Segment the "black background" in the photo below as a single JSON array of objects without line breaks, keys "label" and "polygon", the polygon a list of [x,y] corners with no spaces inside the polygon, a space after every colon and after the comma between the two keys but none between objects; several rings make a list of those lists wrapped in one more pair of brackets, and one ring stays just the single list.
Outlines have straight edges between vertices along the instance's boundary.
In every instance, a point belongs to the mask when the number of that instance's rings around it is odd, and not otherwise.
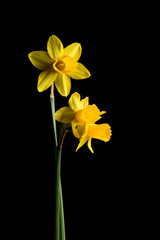
[{"label": "black background", "polygon": [[[14,96],[9,102],[13,112],[8,114],[12,119],[11,123],[12,129],[10,133],[11,150],[6,153],[7,157],[12,152],[12,158],[8,157],[6,176],[7,187],[5,187],[7,207],[6,221],[10,223],[10,234],[22,239],[53,239],[53,157],[52,126],[49,96],[49,89],[41,93],[37,92],[37,81],[40,71],[31,64],[28,58],[28,52],[39,50],[45,50],[48,39],[52,34],[57,35],[63,43],[64,47],[74,42],[80,42],[82,46],[82,55],[79,61],[85,65],[91,73],[91,77],[84,80],[72,80],[72,86],[71,93],[78,91],[84,99],[88,95],[91,104],[95,103],[100,109],[107,112],[98,123],[106,122],[112,127],[112,139],[107,143],[93,139],[92,144],[95,154],[91,153],[86,145],[75,152],[78,142],[70,132],[65,138],[62,155],[62,166],[61,173],[63,193],[66,234],[66,239],[72,240],[85,239],[112,239],[118,236],[124,237],[133,236],[140,226],[135,219],[137,208],[142,205],[139,198],[140,190],[137,186],[137,180],[139,173],[136,168],[138,159],[132,160],[134,156],[134,151],[130,152],[128,146],[127,135],[131,128],[127,125],[129,116],[123,115],[126,110],[126,99],[124,95],[125,89],[128,85],[127,81],[129,74],[128,56],[133,50],[132,42],[134,37],[129,29],[133,29],[133,22],[128,20],[131,12],[131,8],[126,12],[122,5],[101,5],[96,3],[88,6],[83,2],[72,5],[66,5],[62,2],[49,4],[48,2],[37,5],[20,6],[17,16],[13,14],[13,19],[8,26],[6,35],[7,49],[12,46],[12,56],[9,62],[11,63],[7,69],[8,73],[12,73],[9,88]],[[61,96],[55,89],[56,109],[67,105],[70,95],[66,98]],[[141,212],[139,212],[139,219],[141,219]],[[131,82],[133,77],[130,73]]]},{"label": "black background", "polygon": [[[85,65],[90,70],[92,77],[81,81],[72,80],[72,86],[71,93],[76,91],[80,93],[82,98],[89,96],[90,104],[94,103],[102,110],[106,110],[107,112],[99,123],[107,122],[112,126],[113,135],[110,142],[106,143],[96,140],[91,141],[95,154],[91,153],[86,145],[77,152],[75,152],[78,142],[70,132],[66,137],[63,145],[62,160],[62,172],[61,170],[66,231],[66,239],[89,239],[94,237],[99,238],[103,237],[107,229],[112,232],[117,220],[119,208],[116,205],[116,199],[118,196],[119,187],[117,185],[117,174],[119,162],[114,156],[114,131],[113,116],[114,112],[113,95],[113,80],[116,74],[114,68],[116,51],[113,36],[110,38],[106,32],[102,34],[98,26],[94,27],[92,21],[88,19],[86,23],[82,21],[78,26],[72,19],[70,24],[62,20],[53,21],[53,26],[49,28],[29,33],[28,40],[24,54],[24,64],[26,69],[27,79],[30,85],[30,92],[29,101],[30,105],[28,109],[29,119],[29,135],[31,151],[26,162],[28,169],[24,187],[27,192],[28,204],[27,209],[27,218],[29,222],[27,229],[32,230],[36,238],[45,239],[53,239],[53,197],[53,157],[52,126],[49,96],[49,90],[42,93],[38,93],[37,88],[37,79],[40,71],[34,68],[28,60],[27,55],[30,51],[37,50],[46,50],[46,44],[50,35],[55,34],[60,38],[64,46],[66,46],[74,42],[80,42],[82,46],[82,55],[79,61]],[[63,106],[67,106],[70,95],[67,98],[61,97],[55,88],[55,92],[56,110]],[[65,24],[70,25],[72,29],[67,30],[69,26],[64,27]],[[24,171],[26,174],[26,167]]]}]

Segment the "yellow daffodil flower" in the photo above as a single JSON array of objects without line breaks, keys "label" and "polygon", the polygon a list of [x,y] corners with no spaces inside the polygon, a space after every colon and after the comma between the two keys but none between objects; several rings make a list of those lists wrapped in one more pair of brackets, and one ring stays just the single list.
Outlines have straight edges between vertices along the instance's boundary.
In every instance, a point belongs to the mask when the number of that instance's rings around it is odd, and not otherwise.
[{"label": "yellow daffodil flower", "polygon": [[93,152],[92,148],[91,147],[91,140],[92,138],[96,138],[104,141],[108,141],[111,133],[108,128],[109,128],[109,124],[103,124],[99,125],[93,124],[100,119],[102,114],[106,113],[105,111],[101,111],[101,112],[95,104],[91,105],[89,105],[89,98],[87,97],[84,99],[80,100],[80,97],[81,98],[79,93],[75,92],[71,96],[68,102],[69,106],[70,107],[63,107],[57,111],[56,112],[54,116],[57,121],[64,123],[71,123],[73,133],[75,137],[80,139],[80,142],[77,148],[77,151],[88,139],[88,143],[89,149]]},{"label": "yellow daffodil flower", "polygon": [[71,78],[76,79],[84,79],[90,77],[90,72],[86,69],[84,65],[78,62],[82,52],[81,44],[76,42],[64,48],[62,43],[59,38],[54,35],[52,35],[49,39],[47,43],[47,51],[34,51],[29,54],[29,58],[31,62],[34,66],[40,70],[44,70],[40,74],[38,78],[38,83],[37,88],[39,92],[41,92],[49,88],[54,81],[57,89],[62,96],[68,96],[70,92],[71,88]]},{"label": "yellow daffodil flower", "polygon": [[[87,126],[87,129],[85,135],[83,133],[83,136],[79,138],[80,141],[76,150],[76,151],[81,147],[88,141],[88,147],[93,154],[94,152],[91,145],[91,140],[92,138],[101,140],[106,142],[110,140],[111,134],[111,129],[109,125],[110,124],[105,123],[103,124],[91,124]],[[77,128],[79,135],[81,135],[81,129],[79,128]]]}]

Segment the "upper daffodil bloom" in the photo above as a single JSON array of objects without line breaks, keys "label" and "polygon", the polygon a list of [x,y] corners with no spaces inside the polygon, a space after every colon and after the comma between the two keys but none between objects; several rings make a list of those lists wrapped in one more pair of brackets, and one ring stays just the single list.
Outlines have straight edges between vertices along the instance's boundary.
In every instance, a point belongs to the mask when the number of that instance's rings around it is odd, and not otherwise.
[{"label": "upper daffodil bloom", "polygon": [[57,121],[64,123],[71,123],[73,133],[76,138],[79,138],[85,136],[88,132],[88,126],[91,124],[93,124],[101,118],[101,115],[105,113],[105,111],[100,111],[98,108],[95,104],[91,105],[89,105],[89,98],[87,97],[84,99],[80,100],[80,98],[81,98],[79,93],[76,92],[72,94],[68,102],[69,106],[70,107],[63,107],[57,111],[56,112],[54,116]]},{"label": "upper daffodil bloom", "polygon": [[[91,124],[87,126],[86,134],[79,138],[80,141],[76,150],[76,151],[81,147],[88,141],[88,147],[93,154],[94,152],[91,145],[91,140],[92,138],[101,140],[106,142],[110,140],[111,134],[111,129],[109,125],[110,124],[103,123],[105,124]],[[81,129],[79,128],[77,128],[80,136],[81,134]]]},{"label": "upper daffodil bloom", "polygon": [[52,35],[49,39],[47,43],[47,51],[34,51],[29,54],[29,58],[32,64],[37,68],[42,71],[38,78],[38,83],[37,88],[39,92],[41,92],[49,88],[54,81],[57,89],[62,96],[68,96],[70,92],[71,88],[71,78],[76,79],[84,79],[90,77],[90,72],[86,69],[84,65],[78,62],[82,52],[81,44],[76,42],[64,48],[62,43],[59,38],[54,35]]}]

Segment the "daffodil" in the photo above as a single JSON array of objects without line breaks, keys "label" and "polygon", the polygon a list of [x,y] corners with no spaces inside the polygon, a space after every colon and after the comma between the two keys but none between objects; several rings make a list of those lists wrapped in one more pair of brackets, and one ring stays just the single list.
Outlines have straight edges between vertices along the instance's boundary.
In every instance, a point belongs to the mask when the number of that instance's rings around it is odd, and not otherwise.
[{"label": "daffodil", "polygon": [[54,82],[57,89],[62,96],[68,96],[70,92],[71,88],[71,78],[76,79],[84,79],[90,77],[90,73],[84,65],[78,62],[82,52],[81,44],[76,42],[64,48],[62,43],[59,38],[54,35],[52,35],[49,39],[47,43],[47,51],[34,51],[29,54],[29,58],[32,64],[37,68],[42,71],[38,78],[38,83],[37,88],[39,92],[41,92],[49,88],[52,84]]},{"label": "daffodil", "polygon": [[[109,141],[111,136],[111,128],[108,123],[104,123],[102,124],[93,124],[87,125],[87,129],[84,136],[84,132],[82,135],[83,136],[79,138],[80,141],[76,150],[76,151],[81,147],[88,141],[88,147],[93,154],[94,152],[92,148],[91,143],[92,138],[101,140],[105,142]],[[79,135],[81,135],[81,130],[82,129],[78,128]]]},{"label": "daffodil", "polygon": [[57,111],[55,112],[54,116],[57,121],[64,123],[71,123],[72,128],[74,136],[78,138],[80,137],[79,132],[78,134],[77,128],[78,126],[84,130],[84,135],[85,133],[86,125],[88,124],[92,124],[94,123],[102,117],[100,116],[106,112],[104,111],[100,111],[96,105],[95,104],[89,105],[89,98],[87,97],[84,99],[80,100],[81,98],[80,94],[76,92],[72,94],[68,102],[69,106],[70,107],[63,107]]},{"label": "daffodil", "polygon": [[96,138],[104,141],[108,141],[109,139],[109,134],[111,134],[112,133],[108,130],[107,130],[109,125],[107,124],[95,125],[97,124],[93,124],[100,119],[102,114],[107,113],[104,111],[100,111],[96,105],[95,104],[89,105],[89,99],[87,96],[86,98],[81,100],[80,94],[76,92],[71,95],[71,96],[68,102],[69,106],[70,107],[63,107],[57,111],[56,112],[54,116],[57,121],[64,123],[71,123],[73,133],[75,137],[80,139],[80,142],[77,148],[77,150],[88,141],[88,145],[90,150],[93,152],[92,148],[91,147],[91,140],[92,138]]}]

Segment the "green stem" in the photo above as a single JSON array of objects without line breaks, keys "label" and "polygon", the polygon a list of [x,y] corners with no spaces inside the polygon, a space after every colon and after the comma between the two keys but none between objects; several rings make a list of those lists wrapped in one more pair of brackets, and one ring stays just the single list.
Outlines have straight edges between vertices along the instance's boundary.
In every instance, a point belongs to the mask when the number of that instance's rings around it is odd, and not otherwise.
[{"label": "green stem", "polygon": [[55,175],[55,225],[54,240],[61,240],[60,237],[60,214],[61,216],[60,208],[61,210],[60,203],[60,176],[61,160],[61,150],[59,147],[57,150],[56,168]]},{"label": "green stem", "polygon": [[55,232],[54,239],[57,240],[65,240],[65,226],[64,219],[63,202],[62,194],[61,179],[60,175],[61,167],[61,158],[62,148],[58,147],[57,150],[57,163],[56,168],[55,191],[55,198],[56,196],[55,203]]},{"label": "green stem", "polygon": [[57,135],[56,126],[56,122],[54,117],[55,111],[55,97],[53,96],[54,97],[50,97],[51,108],[52,114],[53,127],[54,131],[54,144],[56,148],[57,146]]},{"label": "green stem", "polygon": [[60,180],[59,188],[59,192],[60,196],[58,197],[60,197],[59,201],[60,205],[60,210],[59,208],[60,212],[60,238],[61,240],[65,240],[65,228],[64,215],[63,204],[62,189],[61,182]]},{"label": "green stem", "polygon": [[52,118],[54,134],[53,140],[54,142],[54,157],[55,161],[54,168],[55,166],[54,173],[55,181],[54,179],[55,187],[55,206],[54,210],[55,214],[54,220],[55,224],[54,233],[54,240],[65,240],[65,229],[64,216],[63,205],[62,190],[60,173],[61,169],[61,159],[62,145],[61,143],[59,147],[58,145],[57,136],[56,126],[56,122],[54,117],[55,111],[55,106],[54,87],[54,82],[51,87],[50,98],[51,108],[52,114]]}]

